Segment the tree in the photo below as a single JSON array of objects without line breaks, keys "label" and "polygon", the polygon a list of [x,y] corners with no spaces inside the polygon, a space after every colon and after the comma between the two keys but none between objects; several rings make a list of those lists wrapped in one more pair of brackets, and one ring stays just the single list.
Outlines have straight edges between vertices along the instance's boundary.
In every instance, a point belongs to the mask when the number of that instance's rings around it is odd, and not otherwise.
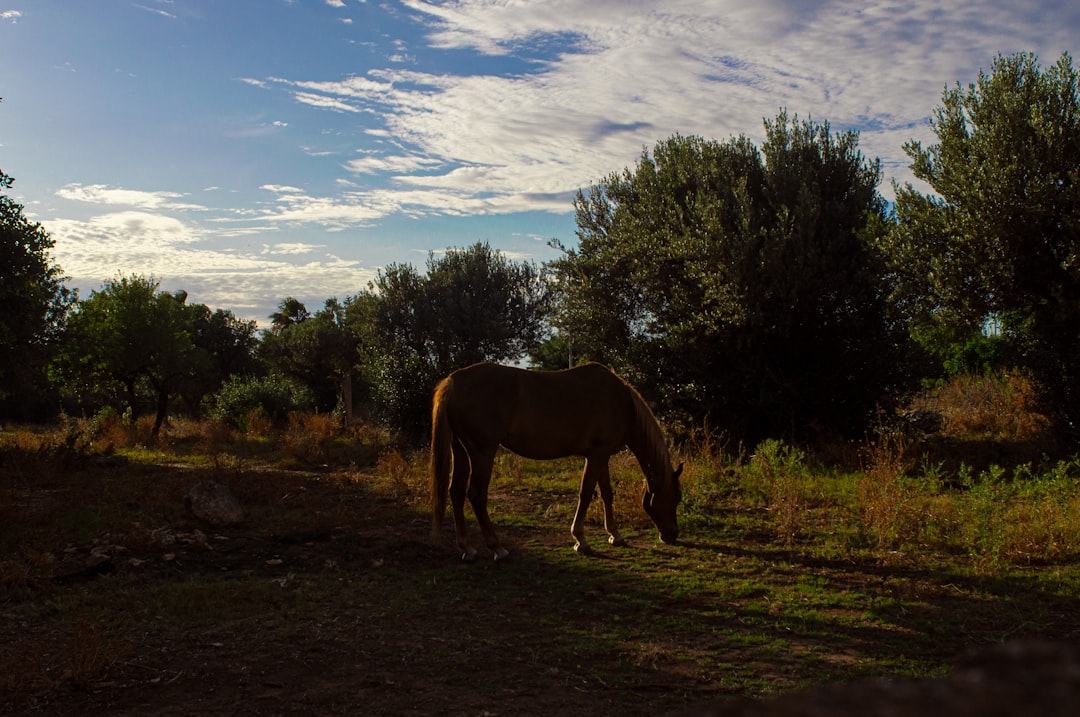
[{"label": "tree", "polygon": [[101,290],[92,292],[88,299],[78,302],[70,317],[60,351],[54,364],[54,372],[70,396],[84,405],[106,405],[122,396],[130,410],[133,424],[140,411],[140,392],[145,382],[156,409],[152,438],[156,439],[168,414],[169,398],[178,391],[184,380],[206,368],[208,357],[198,351],[193,339],[192,323],[186,305],[186,292],[158,292],[158,281],[133,274],[106,281]]},{"label": "tree", "polygon": [[990,74],[980,73],[975,83],[946,89],[931,121],[938,142],[926,148],[914,140],[905,145],[914,175],[929,184],[934,193],[923,195],[910,184],[896,187],[896,227],[884,244],[896,277],[898,302],[915,329],[939,354],[948,355],[978,334],[989,317],[1001,326],[1013,360],[1038,378],[1063,419],[1074,424],[1080,417],[1080,100],[1077,70],[1067,52],[1052,66],[1042,69],[1033,54],[997,55]]},{"label": "tree", "polygon": [[44,370],[61,330],[67,313],[77,296],[65,286],[66,278],[50,255],[54,242],[40,224],[29,221],[23,213],[23,207],[1,192],[11,189],[14,179],[0,171],[0,305],[3,309],[0,313],[0,412],[26,418],[26,410],[33,404],[41,404],[46,382]]},{"label": "tree", "polygon": [[815,429],[855,433],[865,426],[877,404],[900,380],[894,368],[902,336],[888,316],[882,272],[869,238],[885,224],[885,202],[876,190],[880,177],[879,163],[862,157],[856,132],[832,134],[827,125],[780,116],[765,123],[766,141],[760,151],[744,136],[723,143],[676,135],[643,154],[636,167],[613,174],[575,199],[578,245],[554,262],[561,299],[556,325],[572,338],[575,355],[613,363],[667,408],[694,420],[707,420],[746,440]]},{"label": "tree", "polygon": [[279,331],[292,325],[302,322],[311,316],[304,303],[293,297],[289,296],[282,300],[279,304],[277,312],[272,313],[269,317],[272,322],[272,326],[275,331]]},{"label": "tree", "polygon": [[264,334],[259,353],[272,368],[308,387],[314,393],[318,410],[329,411],[339,407],[347,422],[352,411],[352,381],[359,358],[357,351],[359,340],[346,320],[346,306],[333,297],[326,301],[323,309],[311,315],[302,303],[290,297],[281,302],[278,313],[272,314],[273,328]]},{"label": "tree", "polygon": [[392,264],[380,270],[371,288],[371,296],[377,297],[370,323],[379,345],[370,348],[366,363],[377,398],[387,418],[398,427],[418,436],[427,430],[431,391],[439,378],[456,369],[480,361],[516,361],[543,339],[549,307],[549,294],[545,271],[529,262],[511,260],[482,242],[465,249],[448,249],[443,255],[429,254],[425,276],[409,264]]},{"label": "tree", "polygon": [[213,310],[203,304],[185,304],[186,318],[196,353],[193,357],[193,371],[180,383],[179,392],[192,415],[200,414],[203,399],[217,391],[228,378],[237,375],[246,375],[254,372],[256,367],[254,354],[257,342],[255,321],[238,319],[230,310],[219,309]]}]

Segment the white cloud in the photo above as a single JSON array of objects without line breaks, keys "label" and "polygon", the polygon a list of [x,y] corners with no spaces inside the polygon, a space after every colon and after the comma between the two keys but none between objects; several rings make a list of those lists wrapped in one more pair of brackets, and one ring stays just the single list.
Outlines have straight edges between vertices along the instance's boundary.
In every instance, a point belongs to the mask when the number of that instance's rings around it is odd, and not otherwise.
[{"label": "white cloud", "polygon": [[416,156],[392,156],[382,157],[370,156],[351,160],[345,163],[345,168],[352,172],[359,174],[372,174],[380,172],[394,172],[399,173],[433,168],[442,165],[441,160]]},{"label": "white cloud", "polygon": [[[1075,42],[1071,33],[1080,11],[1060,1],[1035,14],[1013,3],[884,2],[870,5],[854,0],[808,3],[797,0],[764,0],[750,5],[732,0],[704,3],[697,0],[553,0],[543,3],[520,0],[462,0],[452,3],[405,0],[407,8],[430,19],[429,45],[439,48],[532,59],[532,70],[503,76],[381,69],[337,81],[328,78],[272,79],[291,88],[298,103],[345,112],[371,112],[384,118],[384,128],[366,128],[367,135],[395,137],[398,149],[346,162],[345,169],[358,174],[393,172],[407,193],[379,204],[410,212],[426,210],[417,203],[429,198],[431,212],[516,211],[523,207],[567,212],[568,205],[550,201],[636,161],[643,148],[677,132],[721,139],[743,133],[760,142],[763,122],[783,108],[806,119],[829,120],[834,129],[861,128],[864,152],[881,157],[887,172],[903,181],[911,177],[901,147],[907,138],[925,133],[926,120],[946,83],[969,80],[998,53],[1030,48],[1052,58]],[[1053,15],[1069,14],[1071,22],[1054,22]]]},{"label": "white cloud", "polygon": [[293,242],[291,243],[279,243],[271,245],[264,245],[262,254],[279,255],[289,255],[308,254],[319,249],[325,248],[325,245],[319,245],[300,242]]},{"label": "white cloud", "polygon": [[14,24],[22,17],[22,13],[17,10],[8,10],[0,12],[0,20],[6,20],[10,21]]},{"label": "white cloud", "polygon": [[100,184],[85,185],[73,182],[57,190],[56,195],[64,199],[94,204],[115,205],[124,205],[146,209],[172,209],[199,210],[205,208],[200,205],[173,201],[187,195],[181,193],[162,191],[146,191],[115,188]]},{"label": "white cloud", "polygon": [[[232,310],[239,317],[264,322],[282,297],[292,294],[316,305],[328,296],[344,296],[358,292],[374,277],[374,271],[357,262],[328,254],[316,256],[325,246],[298,242],[260,244],[258,249],[210,248],[210,244],[220,245],[227,234],[215,233],[170,217],[146,212],[127,211],[99,215],[84,221],[61,219],[44,221],[44,226],[55,241],[55,254],[61,258],[60,266],[83,297],[119,272],[156,277],[164,290],[185,289],[192,301]],[[314,258],[301,264],[294,263],[294,256],[309,255]],[[272,232],[273,227],[263,227],[263,233]]]}]

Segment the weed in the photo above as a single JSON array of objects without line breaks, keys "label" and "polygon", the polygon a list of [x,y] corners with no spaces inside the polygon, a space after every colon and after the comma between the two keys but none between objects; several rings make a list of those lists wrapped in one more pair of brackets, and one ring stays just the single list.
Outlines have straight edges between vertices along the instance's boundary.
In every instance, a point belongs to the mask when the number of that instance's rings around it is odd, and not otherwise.
[{"label": "weed", "polygon": [[804,452],[781,441],[769,439],[763,442],[757,448],[744,472],[756,490],[764,494],[769,509],[773,515],[777,535],[787,546],[791,546],[802,530],[806,505],[803,488],[807,482],[807,471]]},{"label": "weed", "polygon": [[867,467],[856,480],[856,504],[862,528],[878,549],[894,549],[917,541],[920,531],[918,511],[919,497],[917,488],[906,474],[903,439],[898,437],[882,436],[867,449]]}]

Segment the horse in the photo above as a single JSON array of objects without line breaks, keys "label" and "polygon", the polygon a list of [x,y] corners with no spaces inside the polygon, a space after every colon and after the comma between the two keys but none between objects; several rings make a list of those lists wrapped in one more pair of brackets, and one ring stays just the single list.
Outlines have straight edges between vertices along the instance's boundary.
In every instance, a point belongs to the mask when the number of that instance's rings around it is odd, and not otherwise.
[{"label": "horse", "polygon": [[626,545],[615,524],[612,489],[608,464],[610,456],[626,447],[634,454],[645,477],[642,507],[656,525],[663,543],[675,544],[679,534],[676,510],[681,500],[680,477],[683,465],[673,468],[662,430],[640,394],[612,370],[597,362],[557,371],[535,371],[484,362],[455,371],[438,383],[433,395],[430,461],[433,539],[439,543],[449,491],[456,528],[456,541],[464,560],[476,557],[476,550],[468,545],[463,504],[468,497],[487,546],[498,560],[509,554],[500,544],[487,510],[488,492],[495,455],[500,445],[526,458],[545,460],[577,455],[585,458],[576,511],[571,527],[575,551],[589,553],[584,527],[587,510],[597,484],[604,504],[604,523],[611,545]]}]

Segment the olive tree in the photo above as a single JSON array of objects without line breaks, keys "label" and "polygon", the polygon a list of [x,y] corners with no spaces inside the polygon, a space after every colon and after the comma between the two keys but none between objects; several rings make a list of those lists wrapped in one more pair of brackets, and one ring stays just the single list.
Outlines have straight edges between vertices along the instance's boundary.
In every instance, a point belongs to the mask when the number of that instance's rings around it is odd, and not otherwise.
[{"label": "olive tree", "polygon": [[215,390],[231,371],[242,371],[249,363],[255,325],[235,319],[228,311],[212,312],[202,304],[187,304],[187,292],[159,292],[159,283],[153,278],[136,275],[115,277],[74,306],[51,370],[72,405],[93,409],[110,405],[129,408],[132,423],[142,411],[145,396],[154,407],[153,439],[157,437],[169,411],[170,398],[185,392],[199,398]]},{"label": "olive tree", "polygon": [[899,379],[897,355],[904,338],[889,315],[883,269],[871,238],[886,225],[886,203],[878,192],[880,164],[861,155],[856,132],[831,133],[829,125],[781,115],[765,124],[766,140],[760,150],[744,135],[723,142],[675,135],[643,153],[636,166],[610,175],[575,199],[578,244],[553,263],[561,296],[555,324],[572,339],[576,355],[612,363],[638,383],[665,409],[677,411],[693,421],[703,420],[750,441],[772,434],[790,435],[810,430],[858,432]]},{"label": "olive tree", "polygon": [[1077,70],[1068,54],[1062,54],[1056,63],[1043,69],[1031,53],[995,57],[990,73],[980,72],[974,83],[946,88],[930,122],[938,140],[926,148],[916,140],[905,145],[913,173],[934,191],[924,194],[909,184],[896,187],[896,227],[884,243],[897,283],[897,303],[927,342],[941,354],[977,335],[989,317],[1000,327],[1014,364],[1032,371],[1061,417],[1074,424],[1080,417],[1080,99]]}]

